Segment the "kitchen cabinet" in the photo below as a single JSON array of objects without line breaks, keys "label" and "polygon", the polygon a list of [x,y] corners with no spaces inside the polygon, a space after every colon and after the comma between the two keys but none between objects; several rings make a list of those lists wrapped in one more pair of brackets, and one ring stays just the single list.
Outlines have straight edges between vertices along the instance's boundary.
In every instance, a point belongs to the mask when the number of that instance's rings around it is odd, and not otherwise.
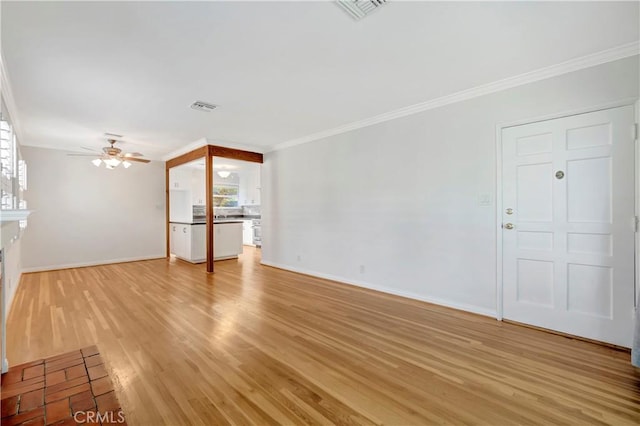
[{"label": "kitchen cabinet", "polygon": [[176,234],[178,226],[179,225],[173,224],[175,223],[170,223],[169,228],[170,236],[169,240],[170,244],[170,254],[175,254],[176,240]]},{"label": "kitchen cabinet", "polygon": [[206,190],[205,174],[204,170],[181,166],[170,169],[170,179],[169,183],[170,197],[170,222],[191,222],[193,219],[193,205],[206,205],[206,198],[205,194]]},{"label": "kitchen cabinet", "polygon": [[256,205],[261,205],[261,190],[260,171],[259,167],[252,175],[252,181],[249,181],[252,185],[249,192],[251,204]]},{"label": "kitchen cabinet", "polygon": [[206,201],[206,193],[205,170],[193,170],[191,178],[192,182],[191,187],[191,200],[193,205],[205,205]]},{"label": "kitchen cabinet", "polygon": [[175,190],[191,190],[191,171],[188,169],[184,169],[179,167],[175,167],[170,169],[169,174],[169,185],[170,189]]},{"label": "kitchen cabinet", "polygon": [[183,258],[187,256],[186,249],[186,236],[184,235],[189,227],[189,225],[182,224],[176,223],[170,223],[171,238],[170,239],[170,252],[178,257]]},{"label": "kitchen cabinet", "polygon": [[170,222],[192,222],[193,218],[193,212],[190,192],[186,190],[170,190],[170,211],[169,218]]},{"label": "kitchen cabinet", "polygon": [[239,179],[239,205],[247,205],[248,203],[248,186],[249,188],[247,174],[245,173],[241,173]]},{"label": "kitchen cabinet", "polygon": [[169,218],[170,222],[192,222],[192,180],[192,170],[188,168],[176,167],[169,170],[169,185],[170,207]]},{"label": "kitchen cabinet", "polygon": [[243,245],[249,245],[253,246],[253,230],[252,226],[253,222],[252,220],[243,220]]},{"label": "kitchen cabinet", "polygon": [[260,169],[258,165],[255,169],[245,171],[240,178],[240,205],[260,205],[261,199]]},{"label": "kitchen cabinet", "polygon": [[196,225],[191,225],[192,230],[191,234],[190,245],[189,243],[190,250],[190,254],[192,261],[198,263],[206,261],[206,224],[200,224]]},{"label": "kitchen cabinet", "polygon": [[170,243],[170,251],[178,258],[194,263],[201,263],[206,261],[206,225],[202,224],[198,224],[194,225],[177,223],[170,223],[170,230],[171,234]]},{"label": "kitchen cabinet", "polygon": [[[170,223],[170,252],[180,259],[193,263],[202,263],[206,261],[206,224],[192,224]],[[242,253],[243,222],[235,222],[233,223],[224,223],[214,224],[214,260],[219,260],[235,258]]]},{"label": "kitchen cabinet", "polygon": [[234,258],[241,254],[243,250],[242,244],[243,226],[243,222],[235,222],[233,223],[228,223],[214,224],[214,260],[218,260]]}]

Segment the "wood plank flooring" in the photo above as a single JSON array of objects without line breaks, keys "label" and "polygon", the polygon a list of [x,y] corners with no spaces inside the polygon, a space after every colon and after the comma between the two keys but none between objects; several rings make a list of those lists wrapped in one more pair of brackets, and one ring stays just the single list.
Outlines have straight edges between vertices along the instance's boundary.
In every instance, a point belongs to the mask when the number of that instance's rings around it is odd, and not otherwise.
[{"label": "wood plank flooring", "polygon": [[458,424],[640,424],[640,372],[629,364],[629,353],[453,310],[258,265],[259,251],[245,248],[249,252],[238,261],[216,262],[216,274],[207,276],[204,265],[195,266],[179,261],[157,260],[23,275],[8,322],[7,350],[10,364],[18,364],[96,344],[114,382],[115,391],[131,425],[234,424],[363,424],[414,425],[449,423]]}]

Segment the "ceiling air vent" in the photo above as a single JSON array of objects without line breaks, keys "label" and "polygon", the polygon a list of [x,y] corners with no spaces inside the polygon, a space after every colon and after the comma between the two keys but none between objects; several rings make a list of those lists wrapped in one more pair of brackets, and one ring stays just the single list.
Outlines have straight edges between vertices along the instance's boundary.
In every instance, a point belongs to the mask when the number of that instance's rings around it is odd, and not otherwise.
[{"label": "ceiling air vent", "polygon": [[360,20],[385,4],[386,4],[386,0],[337,0],[336,3],[344,10],[355,20]]},{"label": "ceiling air vent", "polygon": [[201,101],[195,101],[190,107],[195,110],[207,112],[210,112],[214,110],[218,106]]}]

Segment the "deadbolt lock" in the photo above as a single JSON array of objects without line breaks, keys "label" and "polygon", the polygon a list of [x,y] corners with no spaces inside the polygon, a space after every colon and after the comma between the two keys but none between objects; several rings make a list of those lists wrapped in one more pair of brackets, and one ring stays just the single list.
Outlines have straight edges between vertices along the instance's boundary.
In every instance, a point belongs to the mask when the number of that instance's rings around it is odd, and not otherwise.
[{"label": "deadbolt lock", "polygon": [[513,209],[511,208],[507,208],[506,210],[506,214],[508,215],[512,215],[513,213]]},{"label": "deadbolt lock", "polygon": [[514,229],[514,225],[511,223],[506,223],[504,226],[504,228],[509,230]]},{"label": "deadbolt lock", "polygon": [[555,175],[556,178],[560,180],[561,178],[562,180],[565,175],[563,171],[557,171]]}]

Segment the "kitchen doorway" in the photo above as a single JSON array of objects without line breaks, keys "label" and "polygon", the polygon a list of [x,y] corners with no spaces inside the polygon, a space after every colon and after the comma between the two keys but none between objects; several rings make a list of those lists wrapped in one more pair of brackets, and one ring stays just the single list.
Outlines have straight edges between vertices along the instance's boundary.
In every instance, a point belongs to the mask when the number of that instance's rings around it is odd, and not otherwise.
[{"label": "kitchen doorway", "polygon": [[238,257],[241,261],[243,257],[249,256],[260,259],[262,242],[261,221],[261,164],[259,163],[214,156],[213,161],[213,197],[214,223],[224,224],[239,220],[242,224],[242,250]]},{"label": "kitchen doorway", "polygon": [[[214,272],[214,260],[223,260],[238,257],[243,250],[243,221],[238,217],[230,217],[229,208],[240,208],[240,197],[244,195],[255,204],[259,199],[261,187],[257,185],[246,187],[248,192],[242,193],[239,177],[235,185],[231,180],[232,172],[228,169],[224,169],[225,162],[234,161],[262,164],[264,155],[259,153],[212,145],[204,145],[167,161],[165,166],[166,192],[166,257],[170,258],[172,251],[179,247],[186,252],[194,253],[195,241],[200,248],[200,240],[204,239],[206,258],[206,271],[210,273]],[[183,165],[204,159],[204,206],[192,204],[186,211],[192,213],[192,222],[183,224],[191,228],[174,229],[172,222],[173,203],[170,191],[176,190],[173,170]],[[204,218],[204,236],[202,236],[195,221],[196,212]],[[261,225],[259,216],[258,219],[257,236],[261,246]],[[214,172],[214,156],[222,167]],[[219,214],[214,213],[214,202],[218,203]],[[258,167],[254,178],[259,182],[260,172]],[[186,197],[187,201],[193,201],[193,197]],[[244,212],[236,214],[244,217]],[[172,243],[172,236],[177,240]],[[205,215],[201,215],[202,207]],[[219,188],[214,191],[216,184]],[[177,239],[181,237],[179,244]]]}]

